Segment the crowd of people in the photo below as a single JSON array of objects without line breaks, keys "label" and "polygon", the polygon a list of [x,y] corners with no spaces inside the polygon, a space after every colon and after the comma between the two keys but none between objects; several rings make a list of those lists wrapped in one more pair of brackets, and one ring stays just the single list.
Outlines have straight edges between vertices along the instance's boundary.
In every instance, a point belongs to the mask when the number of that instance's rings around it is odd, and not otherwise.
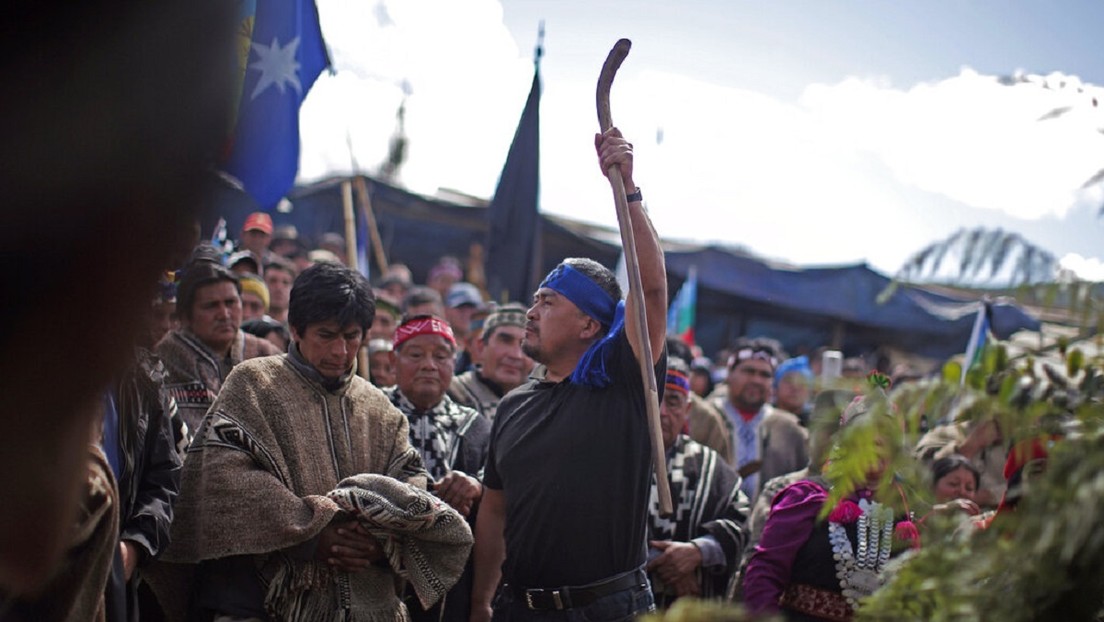
[{"label": "crowd of people", "polygon": [[[885,459],[868,466],[864,481],[835,500],[827,473],[839,431],[892,413],[880,400],[889,382],[860,359],[845,360],[839,380],[827,381],[818,351],[791,358],[770,338],[741,338],[709,361],[699,349],[665,335],[667,284],[662,251],[632,178],[632,146],[615,130],[595,137],[600,167],[621,169],[636,237],[642,291],[625,297],[611,270],[589,259],[567,258],[543,280],[530,303],[493,304],[453,258],[443,257],[420,285],[403,265],[394,265],[373,285],[342,261],[343,240],[331,234],[309,253],[293,229],[276,227],[265,212],[248,216],[231,255],[203,243],[159,285],[127,373],[103,390],[79,532],[64,567],[44,596],[8,596],[0,618],[49,619],[59,602],[71,602],[68,619],[147,620],[626,620],[689,597],[741,603],[753,613],[782,613],[789,619],[846,620],[884,581],[889,558],[919,545],[926,515],[967,515],[975,529],[988,526],[1028,466],[1046,458],[1043,444],[1012,455],[996,421],[935,423],[914,448],[915,460],[931,469],[930,490],[901,505],[884,502],[891,489]],[[673,513],[661,514],[653,468],[637,333],[650,345]],[[637,326],[636,304],[645,306],[648,326]]]}]

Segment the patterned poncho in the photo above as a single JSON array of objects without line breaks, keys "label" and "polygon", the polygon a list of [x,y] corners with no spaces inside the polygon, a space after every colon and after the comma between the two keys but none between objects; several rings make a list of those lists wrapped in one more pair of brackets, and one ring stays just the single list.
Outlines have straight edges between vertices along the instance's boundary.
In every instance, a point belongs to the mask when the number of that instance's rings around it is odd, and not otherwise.
[{"label": "patterned poncho", "polygon": [[[406,420],[380,391],[361,378],[349,374],[337,389],[327,390],[303,363],[286,356],[253,359],[239,364],[230,375],[187,452],[169,550],[164,553],[162,566],[181,567],[209,560],[245,555],[253,556],[262,579],[266,609],[274,619],[343,620],[406,620],[407,614],[395,591],[396,575],[391,568],[375,566],[354,574],[333,570],[324,564],[292,558],[286,551],[316,537],[342,509],[328,495],[344,478],[363,473],[381,474],[425,488],[426,476],[416,451],[410,446]],[[187,584],[176,583],[177,590],[188,590]]]},{"label": "patterned poncho", "polygon": [[179,413],[187,427],[188,441],[194,435],[209,407],[216,397],[232,368],[244,360],[278,354],[278,349],[272,343],[239,330],[227,357],[220,358],[191,332],[182,329],[170,332],[156,347],[156,353],[163,363],[167,372],[165,384],[167,390],[176,403]]},{"label": "patterned poncho", "polygon": [[[729,581],[738,567],[746,536],[745,525],[749,511],[747,498],[740,490],[741,479],[720,457],[716,452],[680,434],[667,454],[667,467],[674,507],[673,517],[659,517],[656,485],[653,477],[649,509],[649,540],[666,540],[685,542],[708,535],[716,540],[724,554],[724,561],[722,565],[699,569],[702,598],[723,597]],[[656,576],[651,576],[657,604],[661,606],[674,599],[674,594],[663,586]]]}]

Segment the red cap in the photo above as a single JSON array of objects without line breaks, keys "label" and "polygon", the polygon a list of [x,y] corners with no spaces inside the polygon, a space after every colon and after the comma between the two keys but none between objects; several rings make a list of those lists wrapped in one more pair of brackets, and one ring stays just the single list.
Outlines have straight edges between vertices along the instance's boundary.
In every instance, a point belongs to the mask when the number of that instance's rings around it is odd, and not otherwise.
[{"label": "red cap", "polygon": [[274,229],[272,218],[269,214],[262,212],[254,212],[247,217],[243,226],[242,231],[258,230],[271,235]]}]

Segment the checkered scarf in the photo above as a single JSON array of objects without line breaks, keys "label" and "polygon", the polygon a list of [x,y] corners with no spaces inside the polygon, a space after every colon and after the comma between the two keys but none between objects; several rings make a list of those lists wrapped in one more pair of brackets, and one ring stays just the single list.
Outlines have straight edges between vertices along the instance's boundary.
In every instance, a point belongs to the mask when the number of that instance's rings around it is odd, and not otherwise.
[{"label": "checkered scarf", "polygon": [[420,453],[424,466],[434,481],[439,480],[452,470],[457,458],[460,446],[460,440],[479,416],[477,412],[463,409],[446,395],[430,410],[420,410],[396,387],[385,388],[384,392],[391,401],[408,418],[410,431],[410,444]]}]

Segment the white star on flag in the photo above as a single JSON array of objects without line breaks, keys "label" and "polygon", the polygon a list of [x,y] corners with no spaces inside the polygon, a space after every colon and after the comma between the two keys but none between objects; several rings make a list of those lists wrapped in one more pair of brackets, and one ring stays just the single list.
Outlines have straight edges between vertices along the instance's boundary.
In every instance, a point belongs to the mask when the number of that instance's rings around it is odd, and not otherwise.
[{"label": "white star on flag", "polygon": [[298,74],[300,65],[296,60],[296,54],[300,39],[296,37],[284,47],[280,47],[277,39],[273,38],[271,46],[265,46],[254,43],[250,45],[258,56],[258,60],[251,64],[249,68],[259,70],[261,74],[250,99],[255,99],[271,85],[275,85],[282,95],[285,90],[285,85],[291,85],[297,93],[301,93],[301,86]]}]

